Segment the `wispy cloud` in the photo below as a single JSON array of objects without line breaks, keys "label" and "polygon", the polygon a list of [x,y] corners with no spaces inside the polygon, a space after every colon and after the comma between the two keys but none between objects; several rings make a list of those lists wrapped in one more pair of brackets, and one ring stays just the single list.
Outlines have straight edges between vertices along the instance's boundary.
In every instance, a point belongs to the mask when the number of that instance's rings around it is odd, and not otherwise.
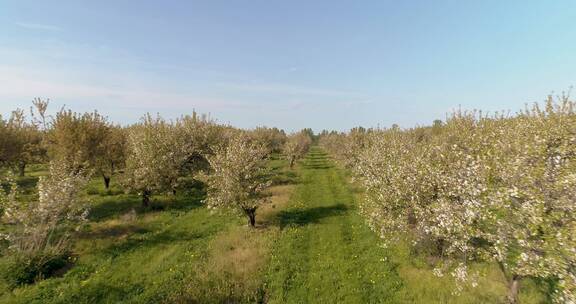
[{"label": "wispy cloud", "polygon": [[61,31],[62,29],[63,28],[53,25],[35,23],[21,22],[16,22],[15,24],[20,27],[27,29],[33,30],[52,31]]},{"label": "wispy cloud", "polygon": [[62,79],[50,79],[35,72],[20,68],[0,66],[0,82],[4,86],[0,91],[0,99],[30,100],[36,96],[49,97],[54,99],[75,100],[87,100],[91,102],[97,101],[101,103],[125,107],[146,108],[171,107],[172,109],[195,107],[203,108],[210,111],[221,109],[236,108],[243,108],[243,104],[231,100],[198,95],[174,93],[158,89],[150,89],[138,87],[115,87],[77,83]]}]

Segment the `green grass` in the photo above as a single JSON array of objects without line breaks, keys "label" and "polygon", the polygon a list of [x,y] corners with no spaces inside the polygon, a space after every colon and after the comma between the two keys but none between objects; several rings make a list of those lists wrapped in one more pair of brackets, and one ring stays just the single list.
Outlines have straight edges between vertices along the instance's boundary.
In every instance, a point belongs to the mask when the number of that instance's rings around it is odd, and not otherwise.
[{"label": "green grass", "polygon": [[[132,220],[110,219],[104,222],[91,224],[76,243],[75,249],[78,259],[72,269],[60,278],[51,278],[30,286],[17,289],[12,295],[8,294],[1,298],[2,302],[17,303],[93,303],[97,302],[114,303],[120,302],[137,303],[149,303],[162,301],[185,287],[182,279],[207,253],[208,243],[220,232],[232,224],[238,224],[238,218],[219,215],[210,215],[206,208],[191,208],[185,211],[169,209],[158,213],[141,214]],[[187,201],[193,206],[196,201]]]},{"label": "green grass", "polygon": [[[203,189],[188,188],[179,190],[178,195],[154,196],[151,208],[142,208],[140,199],[137,195],[123,193],[117,179],[112,179],[111,190],[105,190],[101,179],[96,177],[88,184],[84,198],[91,206],[89,222],[75,238],[71,268],[59,277],[49,278],[32,285],[23,286],[11,291],[0,285],[0,303],[226,303],[254,303],[263,297],[263,271],[267,261],[270,244],[278,229],[268,223],[278,211],[277,207],[286,203],[296,173],[286,169],[287,162],[275,155],[270,162],[271,174],[282,182],[271,189],[272,204],[259,210],[257,217],[259,229],[251,229],[246,226],[246,219],[230,212],[211,212],[200,203],[204,196]],[[45,167],[32,170],[26,177],[17,179],[25,191],[33,195],[38,176],[47,174]]]},{"label": "green grass", "polygon": [[378,239],[367,227],[362,219],[357,213],[352,192],[349,188],[343,175],[326,157],[324,153],[315,148],[302,163],[301,182],[296,188],[291,200],[291,206],[278,214],[277,222],[283,231],[275,243],[267,276],[267,297],[269,303],[366,303],[385,302],[394,303],[393,296],[402,285],[402,281],[395,270],[395,266],[388,261],[385,251],[378,246]]},{"label": "green grass", "polygon": [[[213,240],[231,230],[244,224],[244,219],[235,215],[224,212],[214,214],[201,205],[202,195],[201,191],[174,196],[156,196],[153,200],[154,210],[142,208],[140,200],[136,195],[120,193],[118,185],[113,183],[111,191],[104,191],[102,180],[96,178],[88,184],[86,199],[91,205],[90,221],[76,237],[73,250],[74,254],[73,267],[62,276],[46,279],[35,284],[18,288],[12,291],[7,290],[0,286],[0,303],[147,303],[174,302],[170,299],[177,299],[190,288],[189,283],[198,275],[194,272],[212,256],[210,245]],[[38,174],[34,173],[18,180],[27,192],[32,192],[37,180]]]},{"label": "green grass", "polygon": [[[380,247],[381,241],[367,226],[357,210],[362,195],[350,183],[345,171],[340,169],[318,148],[313,148],[294,170],[287,169],[287,162],[276,155],[270,162],[271,176],[275,186],[270,191],[272,203],[260,208],[257,213],[257,229],[248,228],[243,217],[223,212],[213,213],[200,204],[205,192],[195,186],[179,191],[177,196],[154,196],[153,209],[143,209],[137,196],[123,193],[115,178],[109,191],[104,191],[102,180],[97,177],[88,184],[86,198],[92,206],[89,223],[75,238],[73,266],[61,275],[10,291],[0,285],[0,303],[502,303],[506,288],[503,278],[494,266],[482,264],[474,266],[486,274],[478,288],[466,290],[460,295],[453,295],[454,286],[450,277],[438,278],[433,275],[429,257],[402,242],[387,248]],[[522,303],[546,303],[535,282],[523,282],[521,297]],[[39,175],[45,174],[45,167],[32,167],[29,176],[19,180],[30,196]]]}]

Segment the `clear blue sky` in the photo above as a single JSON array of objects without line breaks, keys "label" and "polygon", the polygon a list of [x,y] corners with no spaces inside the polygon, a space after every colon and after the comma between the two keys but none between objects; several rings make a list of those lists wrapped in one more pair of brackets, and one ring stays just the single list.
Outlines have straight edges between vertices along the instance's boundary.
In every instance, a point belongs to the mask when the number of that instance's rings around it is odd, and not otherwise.
[{"label": "clear blue sky", "polygon": [[52,98],[53,110],[64,104],[76,111],[98,110],[119,123],[136,122],[144,112],[158,112],[170,118],[195,110],[240,127],[276,126],[290,130],[306,127],[344,130],[357,125],[386,126],[396,123],[404,127],[430,123],[458,106],[488,110],[518,110],[528,103],[542,100],[550,92],[560,92],[576,84],[576,1],[302,1],[298,0],[204,1],[58,1],[0,0],[0,112],[5,114],[17,107],[28,108],[33,97]]}]

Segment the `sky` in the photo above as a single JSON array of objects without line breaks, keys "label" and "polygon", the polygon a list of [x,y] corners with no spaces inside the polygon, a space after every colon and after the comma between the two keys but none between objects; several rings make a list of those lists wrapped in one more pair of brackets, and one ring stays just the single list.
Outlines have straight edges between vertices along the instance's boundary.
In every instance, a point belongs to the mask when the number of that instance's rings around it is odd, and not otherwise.
[{"label": "sky", "polygon": [[0,0],[0,113],[6,115],[16,108],[28,109],[34,97],[50,98],[52,111],[65,107],[79,112],[97,110],[116,122],[126,124],[137,122],[146,111],[173,118],[196,111],[237,127],[275,126],[291,131],[303,128],[345,130],[357,126],[375,127],[427,125],[458,107],[488,111],[521,110],[525,104],[542,101],[549,93],[558,94],[576,84],[576,1],[460,1],[454,0],[418,1],[254,0],[158,1],[140,0],[60,1]]}]

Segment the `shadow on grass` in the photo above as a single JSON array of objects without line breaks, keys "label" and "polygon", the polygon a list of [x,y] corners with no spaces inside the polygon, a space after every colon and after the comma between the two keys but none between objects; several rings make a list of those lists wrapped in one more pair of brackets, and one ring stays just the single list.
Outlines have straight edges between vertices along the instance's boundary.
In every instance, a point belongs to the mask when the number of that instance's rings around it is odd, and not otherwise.
[{"label": "shadow on grass", "polygon": [[139,234],[143,234],[151,232],[149,229],[136,225],[128,224],[119,225],[110,227],[102,228],[92,231],[83,232],[79,234],[79,238],[86,239],[104,239],[112,237],[119,237],[129,235]]},{"label": "shadow on grass", "polygon": [[272,185],[283,185],[296,184],[300,181],[298,181],[298,176],[295,172],[284,170],[273,170],[270,175],[270,178],[269,178],[272,183]]},{"label": "shadow on grass", "polygon": [[188,242],[199,239],[205,238],[208,234],[217,232],[205,231],[170,231],[166,230],[158,233],[150,232],[133,235],[121,243],[112,245],[101,252],[107,256],[116,257],[128,252],[136,250],[142,250],[148,248],[153,248],[165,244],[173,244],[179,242]]},{"label": "shadow on grass", "polygon": [[17,183],[21,191],[23,190],[26,191],[35,191],[39,178],[37,177],[29,176],[25,176],[23,177],[18,177],[17,179]]},{"label": "shadow on grass", "polygon": [[107,197],[100,202],[96,204],[91,208],[89,217],[91,221],[98,222],[124,214],[133,210],[138,214],[154,211],[173,210],[191,210],[201,206],[203,197],[199,196],[192,197],[188,196],[170,196],[158,197],[152,200],[150,206],[146,208],[142,206],[142,202],[140,196],[130,195],[121,195],[123,196]]},{"label": "shadow on grass", "polygon": [[329,169],[334,167],[332,166],[328,160],[328,156],[326,154],[322,153],[311,153],[307,155],[302,164],[303,167],[307,169]]},{"label": "shadow on grass", "polygon": [[302,164],[304,168],[311,169],[326,169],[331,168],[333,167],[331,163],[324,157],[317,158],[311,157],[307,157]]},{"label": "shadow on grass", "polygon": [[141,207],[141,201],[139,197],[135,196],[130,196],[125,195],[121,196],[115,197],[110,197],[103,199],[98,203],[91,207],[89,217],[90,221],[100,221],[120,215],[128,212],[133,209],[138,212]]},{"label": "shadow on grass", "polygon": [[338,205],[318,207],[305,209],[297,209],[285,210],[278,213],[277,217],[279,226],[282,229],[288,226],[302,226],[310,224],[316,223],[325,218],[335,216],[341,215],[347,212],[349,208],[343,204],[336,204]]},{"label": "shadow on grass", "polygon": [[328,169],[333,168],[333,166],[324,162],[312,163],[308,162],[303,164],[303,167],[307,169]]},{"label": "shadow on grass", "polygon": [[59,299],[63,303],[119,303],[128,300],[136,295],[141,294],[146,288],[141,284],[132,282],[119,288],[118,284],[108,283],[104,283],[106,280],[99,280],[85,285],[80,289],[74,289],[69,292],[64,294],[64,297]]},{"label": "shadow on grass", "polygon": [[311,152],[305,157],[308,159],[325,159],[328,155],[325,153],[315,152]]}]

